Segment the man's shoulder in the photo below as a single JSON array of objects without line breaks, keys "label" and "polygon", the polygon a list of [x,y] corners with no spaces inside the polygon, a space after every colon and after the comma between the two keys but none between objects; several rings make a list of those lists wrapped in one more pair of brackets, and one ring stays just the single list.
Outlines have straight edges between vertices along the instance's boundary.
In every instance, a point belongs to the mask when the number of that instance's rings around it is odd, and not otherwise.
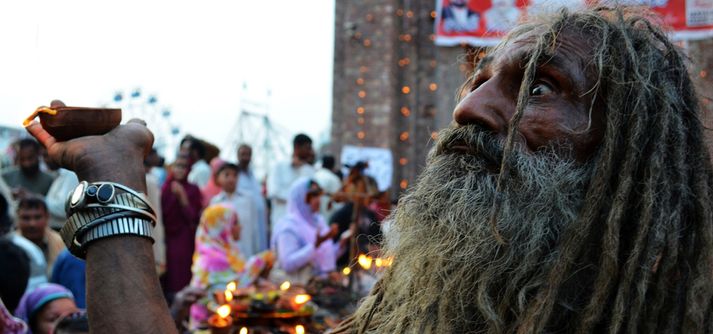
[{"label": "man's shoulder", "polygon": [[227,193],[224,192],[226,191],[222,191],[217,194],[218,195],[213,196],[210,202],[211,205],[220,203],[225,201],[229,199],[229,197]]},{"label": "man's shoulder", "polygon": [[286,177],[288,175],[292,175],[290,174],[294,172],[293,171],[292,165],[290,161],[277,161],[273,166],[270,174],[268,180],[282,177]]},{"label": "man's shoulder", "polygon": [[326,178],[324,179],[335,180],[339,180],[339,177],[331,171],[325,168],[320,168],[315,171],[315,177]]},{"label": "man's shoulder", "polygon": [[281,170],[288,169],[291,167],[291,163],[290,162],[285,160],[286,161],[280,161],[276,162],[273,166],[273,170]]},{"label": "man's shoulder", "polygon": [[64,245],[63,239],[62,239],[60,234],[56,231],[50,228],[47,228],[45,234],[49,242],[54,243],[60,243]]},{"label": "man's shoulder", "polygon": [[51,182],[54,181],[55,177],[51,174],[44,171],[40,171],[38,174],[38,177],[42,179],[42,180],[46,182],[47,181]]},{"label": "man's shoulder", "polygon": [[21,248],[26,252],[33,262],[46,266],[46,264],[42,250],[36,245],[31,241],[20,234],[18,230],[8,235],[8,237],[12,243]]},{"label": "man's shoulder", "polygon": [[207,170],[208,171],[210,172],[211,169],[209,164],[204,160],[200,160],[196,162],[195,162],[191,168],[192,168],[192,171],[199,171],[203,172]]},{"label": "man's shoulder", "polygon": [[8,167],[3,169],[1,174],[3,178],[7,179],[10,178],[16,178],[19,176],[20,170],[15,166],[11,166],[13,167]]}]

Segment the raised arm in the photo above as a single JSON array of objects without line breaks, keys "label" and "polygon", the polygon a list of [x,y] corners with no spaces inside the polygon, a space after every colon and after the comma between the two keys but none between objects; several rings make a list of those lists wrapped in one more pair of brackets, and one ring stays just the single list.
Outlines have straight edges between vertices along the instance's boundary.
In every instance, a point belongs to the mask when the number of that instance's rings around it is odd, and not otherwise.
[{"label": "raised arm", "polygon": [[[136,236],[115,236],[95,241],[88,246],[86,259],[87,267],[87,301],[91,333],[175,333],[176,331],[161,290],[154,266],[152,243],[147,239]],[[79,179],[91,182],[108,181],[119,183],[142,193],[146,192],[144,171],[142,161],[152,144],[153,136],[142,120],[131,120],[126,125],[122,125],[102,136],[89,136],[58,143],[36,120],[26,129],[47,148],[49,158],[55,161],[65,168],[75,171]]]}]

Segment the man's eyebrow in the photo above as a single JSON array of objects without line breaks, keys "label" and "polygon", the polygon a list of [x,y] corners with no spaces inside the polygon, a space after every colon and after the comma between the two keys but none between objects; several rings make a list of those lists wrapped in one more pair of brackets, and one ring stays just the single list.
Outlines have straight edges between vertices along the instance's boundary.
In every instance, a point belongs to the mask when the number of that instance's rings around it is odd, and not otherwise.
[{"label": "man's eyebrow", "polygon": [[[543,70],[546,71],[555,71],[561,73],[570,84],[578,90],[582,89],[579,80],[583,73],[579,73],[572,68],[572,66],[567,66],[567,58],[560,53],[541,52],[537,59],[537,71]],[[533,55],[533,51],[528,51],[519,55],[518,59],[523,69],[526,67],[528,62]]]}]

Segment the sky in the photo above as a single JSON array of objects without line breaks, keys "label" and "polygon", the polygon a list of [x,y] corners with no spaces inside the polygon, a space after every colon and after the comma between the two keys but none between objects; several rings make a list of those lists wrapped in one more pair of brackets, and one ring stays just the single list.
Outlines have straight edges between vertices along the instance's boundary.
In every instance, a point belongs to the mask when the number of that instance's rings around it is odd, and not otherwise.
[{"label": "sky", "polygon": [[[131,0],[114,1],[92,0],[25,0],[0,2],[0,125],[16,126],[38,106],[59,97],[68,105],[89,107],[111,105],[116,91],[127,94],[138,88],[144,98],[152,94],[158,98],[157,109],[169,109],[173,112],[168,119],[149,115],[144,117],[163,124],[148,124],[167,138],[171,122],[181,129],[222,147],[237,134],[233,131],[241,108],[267,114],[289,137],[298,132],[304,132],[315,138],[326,138],[331,117],[334,16],[334,0],[324,0],[307,3],[294,1],[228,1],[206,0],[201,1]],[[135,106],[129,111],[140,116],[148,113]]]}]

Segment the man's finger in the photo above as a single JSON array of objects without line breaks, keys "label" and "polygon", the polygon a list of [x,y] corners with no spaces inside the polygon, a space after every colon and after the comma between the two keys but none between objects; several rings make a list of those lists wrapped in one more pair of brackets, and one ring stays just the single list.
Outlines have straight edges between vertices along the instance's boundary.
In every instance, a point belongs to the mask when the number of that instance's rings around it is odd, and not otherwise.
[{"label": "man's finger", "polygon": [[144,120],[137,118],[133,118],[127,122],[127,124],[132,123],[141,124],[139,125],[147,126],[147,124]]},{"label": "man's finger", "polygon": [[44,129],[39,121],[33,120],[26,128],[27,131],[41,143],[44,147],[48,149],[52,146],[56,144],[56,139]]},{"label": "man's finger", "polygon": [[50,108],[66,107],[65,103],[60,100],[52,100],[50,106]]}]

